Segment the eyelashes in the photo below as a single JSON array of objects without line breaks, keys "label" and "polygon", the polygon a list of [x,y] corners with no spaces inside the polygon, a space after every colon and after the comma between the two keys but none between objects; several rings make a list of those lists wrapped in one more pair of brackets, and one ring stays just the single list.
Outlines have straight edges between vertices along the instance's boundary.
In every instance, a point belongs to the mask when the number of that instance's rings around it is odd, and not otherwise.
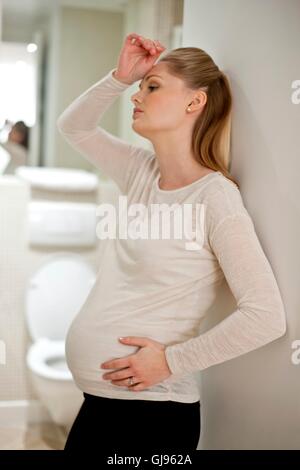
[{"label": "eyelashes", "polygon": [[[158,86],[154,86],[150,85],[146,88],[151,89],[152,92],[154,89],[160,88]],[[139,87],[139,88],[141,92],[141,87]]]}]

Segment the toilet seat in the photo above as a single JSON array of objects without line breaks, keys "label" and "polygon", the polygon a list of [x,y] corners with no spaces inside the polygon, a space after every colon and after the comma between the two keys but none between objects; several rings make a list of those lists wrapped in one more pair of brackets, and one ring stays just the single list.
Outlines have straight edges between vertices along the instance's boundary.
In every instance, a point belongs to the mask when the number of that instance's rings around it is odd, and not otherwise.
[{"label": "toilet seat", "polygon": [[52,363],[51,367],[47,362],[56,359],[65,362],[65,341],[60,340],[56,341],[45,338],[41,338],[30,346],[27,356],[27,364],[33,372],[45,378],[57,380],[72,380],[72,373],[66,368],[66,370],[62,370],[54,367]]},{"label": "toilet seat", "polygon": [[28,367],[34,373],[46,379],[51,379],[59,381],[73,381],[72,375],[66,363],[65,350],[65,340],[68,329],[84,303],[96,279],[96,274],[90,263],[86,262],[82,256],[74,253],[64,252],[52,255],[44,262],[29,280],[27,291],[25,313],[29,332],[33,342],[28,351],[26,359]]}]

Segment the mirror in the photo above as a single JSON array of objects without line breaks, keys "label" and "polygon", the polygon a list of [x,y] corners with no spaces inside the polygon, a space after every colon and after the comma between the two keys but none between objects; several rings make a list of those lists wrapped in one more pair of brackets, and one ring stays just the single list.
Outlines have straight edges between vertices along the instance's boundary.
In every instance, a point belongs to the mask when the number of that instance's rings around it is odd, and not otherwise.
[{"label": "mirror", "polygon": [[[4,174],[15,174],[15,170],[21,165],[48,167],[76,168],[96,173],[101,178],[106,179],[106,176],[66,143],[57,130],[56,120],[66,107],[82,93],[116,66],[119,53],[125,37],[128,33],[134,31],[144,36],[160,40],[168,50],[181,46],[183,0],[167,0],[160,2],[141,2],[135,7],[136,2],[129,0],[115,0],[111,2],[100,0],[87,1],[81,0],[58,0],[51,2],[36,0],[4,0],[2,8],[2,39],[0,51],[0,95],[2,104],[0,114],[0,145],[10,156],[10,161],[5,163],[4,153],[1,154],[0,171]],[[132,131],[129,117],[132,113],[132,104],[130,98],[134,91],[135,83],[106,111],[99,125],[109,132],[127,141],[147,147],[151,144]],[[140,20],[147,12],[148,24]]]}]

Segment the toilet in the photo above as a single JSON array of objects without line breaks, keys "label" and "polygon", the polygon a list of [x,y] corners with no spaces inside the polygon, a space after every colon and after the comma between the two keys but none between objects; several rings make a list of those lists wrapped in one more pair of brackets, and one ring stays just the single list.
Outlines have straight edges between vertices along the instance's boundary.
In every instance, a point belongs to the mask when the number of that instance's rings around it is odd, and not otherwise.
[{"label": "toilet", "polygon": [[29,280],[26,293],[26,299],[25,312],[28,331],[32,339],[32,343],[27,353],[26,361],[33,386],[40,401],[45,406],[54,422],[65,429],[68,433],[84,399],[82,391],[76,387],[66,362],[65,353],[65,338],[70,325],[83,305],[96,279],[96,271],[82,255],[66,251],[66,252],[51,253],[47,259],[38,268]]}]

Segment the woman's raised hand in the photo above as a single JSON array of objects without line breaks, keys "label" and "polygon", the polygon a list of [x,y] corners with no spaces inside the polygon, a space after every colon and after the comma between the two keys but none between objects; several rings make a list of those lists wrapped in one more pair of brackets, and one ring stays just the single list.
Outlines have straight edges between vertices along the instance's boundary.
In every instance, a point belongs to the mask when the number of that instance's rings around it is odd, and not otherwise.
[{"label": "woman's raised hand", "polygon": [[151,40],[137,34],[133,33],[126,36],[126,38],[118,59],[117,69],[114,73],[115,78],[127,84],[132,84],[136,81],[143,78],[152,67],[159,56],[166,48],[157,40]]}]

